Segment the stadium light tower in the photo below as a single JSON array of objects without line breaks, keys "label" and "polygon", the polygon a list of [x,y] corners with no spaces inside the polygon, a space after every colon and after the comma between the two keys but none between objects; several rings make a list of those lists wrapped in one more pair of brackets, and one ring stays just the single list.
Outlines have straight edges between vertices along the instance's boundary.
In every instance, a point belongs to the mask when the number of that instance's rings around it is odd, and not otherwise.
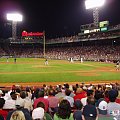
[{"label": "stadium light tower", "polygon": [[17,22],[22,21],[22,15],[18,13],[8,13],[7,16],[7,20],[13,21],[12,22],[12,37],[15,41],[16,37],[16,28]]},{"label": "stadium light tower", "polygon": [[95,24],[99,22],[99,7],[103,6],[105,2],[105,0],[85,0],[85,3],[86,9],[93,9],[93,20],[95,21],[93,21]]}]

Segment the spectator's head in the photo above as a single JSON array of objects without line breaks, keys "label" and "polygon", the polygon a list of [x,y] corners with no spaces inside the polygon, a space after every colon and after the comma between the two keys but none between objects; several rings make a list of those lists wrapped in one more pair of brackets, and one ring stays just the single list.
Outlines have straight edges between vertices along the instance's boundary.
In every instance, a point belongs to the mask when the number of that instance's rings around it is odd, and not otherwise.
[{"label": "spectator's head", "polygon": [[10,95],[13,100],[16,100],[17,98],[17,96],[15,92],[11,92]]},{"label": "spectator's head", "polygon": [[115,102],[116,99],[118,95],[118,91],[114,89],[113,89],[109,91],[108,94],[108,95],[110,102]]},{"label": "spectator's head", "polygon": [[62,92],[61,88],[56,88],[57,93]]},{"label": "spectator's head", "polygon": [[99,114],[106,115],[107,113],[107,102],[103,100],[99,102],[98,105],[98,110]]},{"label": "spectator's head", "polygon": [[65,93],[67,96],[70,96],[71,92],[68,88],[67,90],[66,88]]},{"label": "spectator's head", "polygon": [[40,90],[38,93],[38,99],[40,97],[44,97],[44,90]]},{"label": "spectator's head", "polygon": [[81,110],[83,106],[83,105],[79,99],[77,100],[75,100],[74,104],[76,109]]},{"label": "spectator's head", "polygon": [[16,92],[19,93],[21,92],[21,89],[20,88],[16,88]]},{"label": "spectator's head", "polygon": [[14,111],[11,116],[10,120],[26,120],[25,117],[24,113],[21,111]]},{"label": "spectator's head", "polygon": [[5,103],[5,100],[2,98],[0,98],[0,108],[4,108],[3,107]]},{"label": "spectator's head", "polygon": [[77,88],[76,93],[77,94],[84,92],[83,91],[83,89],[82,88]]},{"label": "spectator's head", "polygon": [[20,97],[23,99],[27,97],[27,93],[25,91],[21,91],[20,93]]},{"label": "spectator's head", "polygon": [[95,106],[93,105],[86,105],[83,109],[83,115],[85,119],[86,120],[96,120],[97,114],[97,110]]},{"label": "spectator's head", "polygon": [[18,98],[15,103],[16,107],[16,109],[20,109],[24,108],[24,104],[25,103],[21,102]]},{"label": "spectator's head", "polygon": [[94,105],[95,105],[95,101],[94,97],[90,96],[87,98],[87,104]]},{"label": "spectator's head", "polygon": [[40,107],[44,109],[45,109],[45,106],[43,102],[38,102],[37,107],[37,108]]},{"label": "spectator's head", "polygon": [[93,92],[95,91],[91,90],[87,90],[87,96],[89,96],[93,95]]},{"label": "spectator's head", "polygon": [[35,120],[44,120],[44,109],[40,107],[36,108],[32,111],[32,119]]},{"label": "spectator's head", "polygon": [[65,85],[66,90],[67,89],[69,89],[69,84],[67,82]]},{"label": "spectator's head", "polygon": [[54,96],[55,94],[55,90],[51,89],[48,91],[48,93],[50,96]]},{"label": "spectator's head", "polygon": [[69,119],[71,112],[71,107],[69,101],[65,100],[62,100],[59,105],[57,115],[59,118],[65,119]]},{"label": "spectator's head", "polygon": [[100,91],[96,91],[95,94],[95,99],[98,100],[101,98],[104,98],[104,93]]}]

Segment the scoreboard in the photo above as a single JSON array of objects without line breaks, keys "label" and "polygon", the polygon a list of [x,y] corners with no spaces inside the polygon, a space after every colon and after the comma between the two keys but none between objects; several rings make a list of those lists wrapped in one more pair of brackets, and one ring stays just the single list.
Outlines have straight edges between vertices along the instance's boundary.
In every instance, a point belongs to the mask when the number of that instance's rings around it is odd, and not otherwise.
[{"label": "scoreboard", "polygon": [[110,21],[103,21],[96,23],[92,23],[84,25],[81,25],[81,32],[85,34],[88,33],[97,32],[102,31],[100,32],[107,31],[108,30],[109,22]]},{"label": "scoreboard", "polygon": [[109,21],[101,21],[103,22],[99,22],[99,27],[101,28],[110,26],[109,25]]}]

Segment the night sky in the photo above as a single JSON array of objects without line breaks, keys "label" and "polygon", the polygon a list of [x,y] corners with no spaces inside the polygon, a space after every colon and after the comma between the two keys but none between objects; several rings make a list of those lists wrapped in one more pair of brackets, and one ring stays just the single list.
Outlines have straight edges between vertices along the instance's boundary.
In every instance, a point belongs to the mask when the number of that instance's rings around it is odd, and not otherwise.
[{"label": "night sky", "polygon": [[[17,33],[20,37],[22,31],[25,30],[29,32],[39,32],[45,30],[47,39],[48,38],[52,38],[66,36],[77,34],[80,30],[80,25],[91,23],[93,22],[92,10],[86,10],[85,7],[84,0],[0,0],[0,38],[9,37],[11,33],[11,27],[9,23],[11,23],[6,20],[6,13],[10,12],[17,11],[22,14],[23,14],[23,21],[17,24]],[[102,21],[106,20],[110,21],[110,25],[120,24],[120,0],[106,0],[106,4],[101,8],[100,9],[99,14],[100,12],[100,21]]]}]

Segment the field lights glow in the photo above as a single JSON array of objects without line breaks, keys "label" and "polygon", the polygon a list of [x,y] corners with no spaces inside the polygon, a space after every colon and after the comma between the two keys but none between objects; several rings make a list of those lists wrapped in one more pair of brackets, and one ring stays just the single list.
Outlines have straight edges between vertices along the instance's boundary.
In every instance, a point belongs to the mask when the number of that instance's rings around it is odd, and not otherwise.
[{"label": "field lights glow", "polygon": [[104,5],[105,1],[106,0],[86,0],[85,3],[86,9],[90,9],[100,7]]},{"label": "field lights glow", "polygon": [[22,21],[22,15],[17,13],[13,14],[15,13],[8,13],[7,16],[7,20],[16,21]]}]

